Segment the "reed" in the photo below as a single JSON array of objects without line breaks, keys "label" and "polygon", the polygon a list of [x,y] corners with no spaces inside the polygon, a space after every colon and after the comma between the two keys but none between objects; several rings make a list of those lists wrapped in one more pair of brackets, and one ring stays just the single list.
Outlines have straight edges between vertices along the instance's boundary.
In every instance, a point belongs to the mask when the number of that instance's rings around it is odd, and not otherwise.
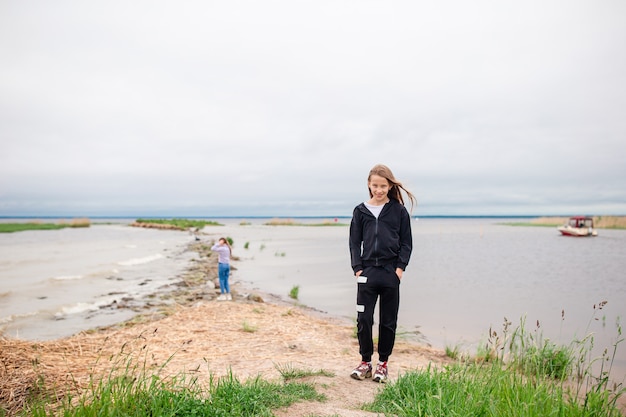
[{"label": "reed", "polygon": [[202,220],[196,220],[180,218],[164,219],[143,219],[142,218],[135,220],[136,221],[130,225],[136,227],[157,228],[162,229],[185,230],[192,229],[201,229],[207,226],[223,226],[219,222]]},{"label": "reed", "polygon": [[594,216],[594,226],[599,228],[612,229],[626,229],[626,216]]},{"label": "reed", "polygon": [[290,218],[274,218],[264,223],[264,225],[273,226],[305,226],[309,227],[332,226],[346,226],[347,224],[343,223],[333,220],[324,220],[320,222],[316,223],[309,223],[297,222]]},{"label": "reed", "polygon": [[264,223],[264,225],[273,226],[291,226],[300,225],[300,223],[296,223],[293,219],[285,218],[274,218]]},{"label": "reed", "polygon": [[[626,229],[626,216],[592,216],[594,221],[594,227],[602,229]],[[570,217],[540,217],[533,219],[527,223],[512,223],[516,225],[547,226],[551,226],[555,227],[563,225],[567,223]]]},{"label": "reed", "polygon": [[[539,330],[539,322],[533,331],[528,331],[523,317],[516,329],[511,329],[511,322],[505,318],[501,332],[490,329],[487,341],[480,349],[479,354],[471,360],[464,358],[442,368],[431,366],[421,371],[411,371],[400,376],[396,382],[387,385],[374,401],[364,406],[366,410],[399,416],[429,416],[433,417],[478,415],[485,416],[516,416],[541,417],[549,415],[568,417],[598,416],[617,417],[622,415],[617,403],[626,390],[622,385],[610,382],[611,367],[619,345],[623,340],[619,323],[617,327],[618,337],[611,349],[606,349],[601,358],[592,358],[593,339],[591,335],[581,340],[574,340],[568,345],[559,345],[544,338]],[[606,301],[595,305],[590,323],[595,322],[598,312],[604,308]],[[601,365],[599,370],[593,368],[599,360]]]},{"label": "reed", "polygon": [[68,221],[62,220],[58,223],[61,225],[68,227],[79,228],[86,227],[90,227],[91,224],[90,219],[86,218],[75,218]]}]

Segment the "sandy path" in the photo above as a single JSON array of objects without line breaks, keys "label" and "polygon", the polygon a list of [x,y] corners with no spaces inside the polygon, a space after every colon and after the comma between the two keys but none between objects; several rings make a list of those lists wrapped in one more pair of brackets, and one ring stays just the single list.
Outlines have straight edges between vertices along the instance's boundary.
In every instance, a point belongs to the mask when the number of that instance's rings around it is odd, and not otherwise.
[{"label": "sandy path", "polygon": [[[155,368],[165,365],[161,375],[174,375],[182,372],[198,377],[199,381],[206,382],[212,377],[225,376],[230,370],[241,380],[259,375],[267,379],[280,379],[279,368],[289,367],[312,371],[323,370],[334,375],[313,377],[317,390],[329,397],[326,402],[309,402],[296,404],[286,410],[276,410],[276,416],[336,415],[345,416],[373,415],[359,409],[362,404],[371,400],[380,386],[370,380],[356,381],[347,376],[358,361],[358,345],[350,325],[307,309],[283,303],[252,302],[240,298],[234,302],[202,301],[188,307],[180,306],[173,315],[154,321],[128,327],[83,334],[52,342],[38,343],[0,339],[0,400],[14,409],[20,405],[37,376],[43,374],[48,384],[64,385],[73,391],[85,386],[91,373],[104,375],[115,365],[126,364],[130,357]],[[390,361],[390,376],[393,380],[401,372],[445,361],[444,354],[400,339]]]}]

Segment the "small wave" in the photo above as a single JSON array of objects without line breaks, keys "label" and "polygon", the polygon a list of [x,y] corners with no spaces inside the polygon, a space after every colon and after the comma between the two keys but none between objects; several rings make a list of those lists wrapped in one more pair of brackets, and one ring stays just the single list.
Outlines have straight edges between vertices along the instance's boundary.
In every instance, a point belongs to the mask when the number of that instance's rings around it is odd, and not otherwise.
[{"label": "small wave", "polygon": [[73,305],[63,307],[57,312],[54,315],[57,320],[62,319],[66,316],[92,312],[101,310],[101,309],[114,303],[119,299],[119,295],[125,293],[118,293],[108,297],[102,298],[94,302],[79,302]]},{"label": "small wave", "polygon": [[130,266],[143,264],[155,261],[155,260],[162,259],[164,255],[158,254],[154,254],[156,255],[152,255],[140,258],[135,258],[125,261],[118,262],[118,265],[126,266]]},{"label": "small wave", "polygon": [[55,318],[61,318],[64,316],[68,315],[84,313],[85,312],[98,310],[100,308],[96,304],[92,303],[78,303],[71,306],[63,307],[60,312],[55,313]]},{"label": "small wave", "polygon": [[36,311],[32,311],[34,312],[30,312],[21,314],[15,314],[8,316],[4,317],[0,317],[0,324],[6,324],[11,322],[15,320],[16,319],[30,317],[38,314],[40,313]]},{"label": "small wave", "polygon": [[51,278],[53,280],[59,281],[72,280],[78,280],[83,278],[83,276],[81,275],[69,275],[65,276],[59,276]]}]

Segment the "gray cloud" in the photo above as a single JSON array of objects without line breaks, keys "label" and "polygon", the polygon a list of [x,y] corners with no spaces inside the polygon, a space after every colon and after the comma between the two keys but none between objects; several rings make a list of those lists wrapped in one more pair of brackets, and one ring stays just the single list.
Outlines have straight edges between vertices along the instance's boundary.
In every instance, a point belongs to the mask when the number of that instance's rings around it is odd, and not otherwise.
[{"label": "gray cloud", "polygon": [[112,214],[259,215],[349,215],[353,206],[366,197],[365,178],[371,165],[383,161],[419,196],[418,214],[542,214],[575,213],[622,214],[626,211],[626,120],[626,29],[622,21],[626,7],[621,0],[530,2],[513,5],[483,1],[428,4],[404,1],[292,2],[278,1],[176,2],[4,2],[0,22],[0,215]]}]

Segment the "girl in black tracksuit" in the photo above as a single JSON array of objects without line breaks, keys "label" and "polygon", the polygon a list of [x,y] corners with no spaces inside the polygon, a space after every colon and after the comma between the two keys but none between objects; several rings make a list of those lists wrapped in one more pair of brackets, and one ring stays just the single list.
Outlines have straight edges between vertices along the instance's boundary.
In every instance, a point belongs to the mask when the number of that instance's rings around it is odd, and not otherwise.
[{"label": "girl in black tracksuit", "polygon": [[[357,334],[360,348],[361,362],[351,373],[352,378],[360,380],[373,376],[375,382],[386,382],[388,377],[387,362],[394,346],[399,304],[399,288],[402,275],[409,261],[412,250],[412,238],[410,216],[404,205],[401,190],[405,192],[413,206],[416,198],[396,180],[389,168],[384,165],[376,165],[370,172],[368,178],[369,200],[358,205],[354,210],[350,228],[350,236],[349,243],[352,268],[357,278],[358,287],[357,296]],[[378,347],[379,361],[374,374],[371,362],[374,349],[372,334],[372,329],[374,322],[374,309],[380,296],[379,342]]]}]

